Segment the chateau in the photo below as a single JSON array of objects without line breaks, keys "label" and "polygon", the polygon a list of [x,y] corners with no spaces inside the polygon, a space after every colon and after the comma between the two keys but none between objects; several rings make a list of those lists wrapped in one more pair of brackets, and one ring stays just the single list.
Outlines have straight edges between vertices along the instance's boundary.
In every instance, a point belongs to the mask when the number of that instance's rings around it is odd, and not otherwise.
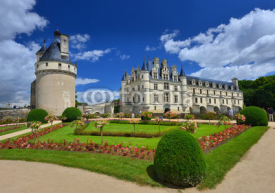
[{"label": "chateau", "polygon": [[125,71],[122,78],[120,91],[121,111],[131,113],[131,112],[148,111],[155,113],[163,113],[171,110],[172,111],[178,113],[204,113],[208,111],[213,111],[223,113],[227,113],[230,108],[232,108],[234,112],[239,112],[243,106],[243,93],[238,86],[238,79],[234,78],[233,77],[232,82],[219,81],[210,79],[205,79],[197,77],[186,75],[183,69],[178,74],[177,67],[178,66],[172,65],[170,69],[166,59],[162,59],[160,63],[157,57],[152,60],[154,61],[143,62],[142,69],[138,66],[136,70],[133,67],[130,75]]},{"label": "chateau", "polygon": [[37,58],[35,65],[35,71],[36,79],[32,82],[31,87],[31,103],[30,101],[31,108],[39,108],[46,110],[50,114],[57,115],[61,115],[64,110],[68,107],[75,107],[75,79],[77,75],[77,63],[73,64],[69,56],[69,35],[61,34],[58,29],[54,33],[54,39],[50,46],[47,49],[44,39],[44,44],[41,48],[36,54]]}]

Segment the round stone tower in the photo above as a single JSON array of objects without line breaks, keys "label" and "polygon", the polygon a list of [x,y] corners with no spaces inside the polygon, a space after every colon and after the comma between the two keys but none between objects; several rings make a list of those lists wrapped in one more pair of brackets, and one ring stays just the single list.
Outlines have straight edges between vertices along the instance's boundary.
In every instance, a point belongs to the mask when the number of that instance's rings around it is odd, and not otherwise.
[{"label": "round stone tower", "polygon": [[61,115],[64,110],[68,107],[75,107],[75,79],[77,75],[77,63],[73,64],[69,57],[69,35],[61,34],[57,29],[54,33],[54,39],[50,46],[47,48],[44,41],[44,44],[38,52],[36,53],[37,57],[37,61],[35,64],[35,70],[36,80],[32,84],[32,89],[36,91],[32,92],[35,96],[31,96],[32,102],[34,106],[35,103],[35,108],[40,108],[46,110],[50,114],[57,115]]}]

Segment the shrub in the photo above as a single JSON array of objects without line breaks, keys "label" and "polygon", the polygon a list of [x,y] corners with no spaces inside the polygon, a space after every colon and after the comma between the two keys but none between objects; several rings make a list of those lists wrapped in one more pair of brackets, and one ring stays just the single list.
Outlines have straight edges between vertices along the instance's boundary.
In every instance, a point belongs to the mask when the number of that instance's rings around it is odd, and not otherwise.
[{"label": "shrub", "polygon": [[265,111],[262,109],[258,107],[252,106],[248,107],[247,107],[240,111],[240,114],[244,115],[246,119],[244,123],[247,125],[256,126],[267,126],[268,124],[268,119]]},{"label": "shrub", "polygon": [[154,159],[154,166],[157,177],[159,180],[163,181],[177,185],[186,186],[195,186],[201,181],[204,176],[206,167],[203,152],[201,147],[197,140],[193,136],[187,132],[179,129],[174,129],[165,133],[160,140],[157,147]]},{"label": "shrub", "polygon": [[67,119],[63,121],[66,122],[71,122],[78,119],[80,117],[82,117],[82,113],[81,112],[78,108],[74,107],[68,107],[70,108],[66,108],[63,112],[62,115],[67,117]]},{"label": "shrub", "polygon": [[151,120],[152,116],[152,113],[148,111],[144,111],[142,112],[141,113],[141,120]]},{"label": "shrub", "polygon": [[35,109],[31,110],[28,114],[27,119],[28,122],[38,121],[42,123],[47,123],[47,120],[46,122],[45,118],[48,114],[47,111],[46,111],[43,109]]},{"label": "shrub", "polygon": [[182,129],[190,133],[192,133],[196,132],[196,129],[198,129],[196,122],[192,121],[187,121],[183,123],[183,125]]}]

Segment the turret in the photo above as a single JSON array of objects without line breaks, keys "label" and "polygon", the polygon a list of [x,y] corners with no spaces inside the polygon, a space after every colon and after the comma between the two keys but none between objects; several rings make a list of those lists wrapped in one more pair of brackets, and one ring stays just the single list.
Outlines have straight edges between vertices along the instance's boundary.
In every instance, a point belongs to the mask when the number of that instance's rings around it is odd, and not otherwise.
[{"label": "turret", "polygon": [[37,63],[39,61],[42,56],[43,56],[47,49],[45,42],[45,38],[44,41],[44,43],[42,47],[40,49],[36,54],[37,58]]},{"label": "turret", "polygon": [[238,81],[238,79],[236,78],[234,78],[233,77],[232,82],[235,86],[237,90],[239,90]]}]

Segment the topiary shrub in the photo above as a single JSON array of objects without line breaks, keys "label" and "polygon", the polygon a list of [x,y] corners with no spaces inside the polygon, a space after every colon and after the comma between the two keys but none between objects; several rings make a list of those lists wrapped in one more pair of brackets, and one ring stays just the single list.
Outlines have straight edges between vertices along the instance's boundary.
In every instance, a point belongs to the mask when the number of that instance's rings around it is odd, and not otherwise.
[{"label": "topiary shrub", "polygon": [[40,121],[42,123],[47,123],[47,120],[46,122],[45,118],[48,114],[47,111],[46,111],[43,109],[35,109],[31,110],[28,114],[27,119],[28,122],[36,121]]},{"label": "topiary shrub", "polygon": [[70,107],[66,108],[63,112],[62,115],[67,117],[67,119],[63,121],[66,122],[71,122],[78,119],[80,116],[80,118],[82,117],[82,113],[81,112],[78,108],[74,107]]},{"label": "topiary shrub", "polygon": [[154,159],[154,166],[157,178],[162,181],[182,186],[195,186],[201,181],[205,174],[206,167],[203,152],[201,147],[199,143],[192,135],[187,132],[180,129],[172,129],[164,134],[160,140],[157,147]]},{"label": "topiary shrub", "polygon": [[256,126],[267,126],[268,124],[268,118],[266,112],[262,109],[258,107],[252,106],[248,107],[247,107],[240,111],[240,114],[244,115],[246,119],[244,123],[247,125]]}]

